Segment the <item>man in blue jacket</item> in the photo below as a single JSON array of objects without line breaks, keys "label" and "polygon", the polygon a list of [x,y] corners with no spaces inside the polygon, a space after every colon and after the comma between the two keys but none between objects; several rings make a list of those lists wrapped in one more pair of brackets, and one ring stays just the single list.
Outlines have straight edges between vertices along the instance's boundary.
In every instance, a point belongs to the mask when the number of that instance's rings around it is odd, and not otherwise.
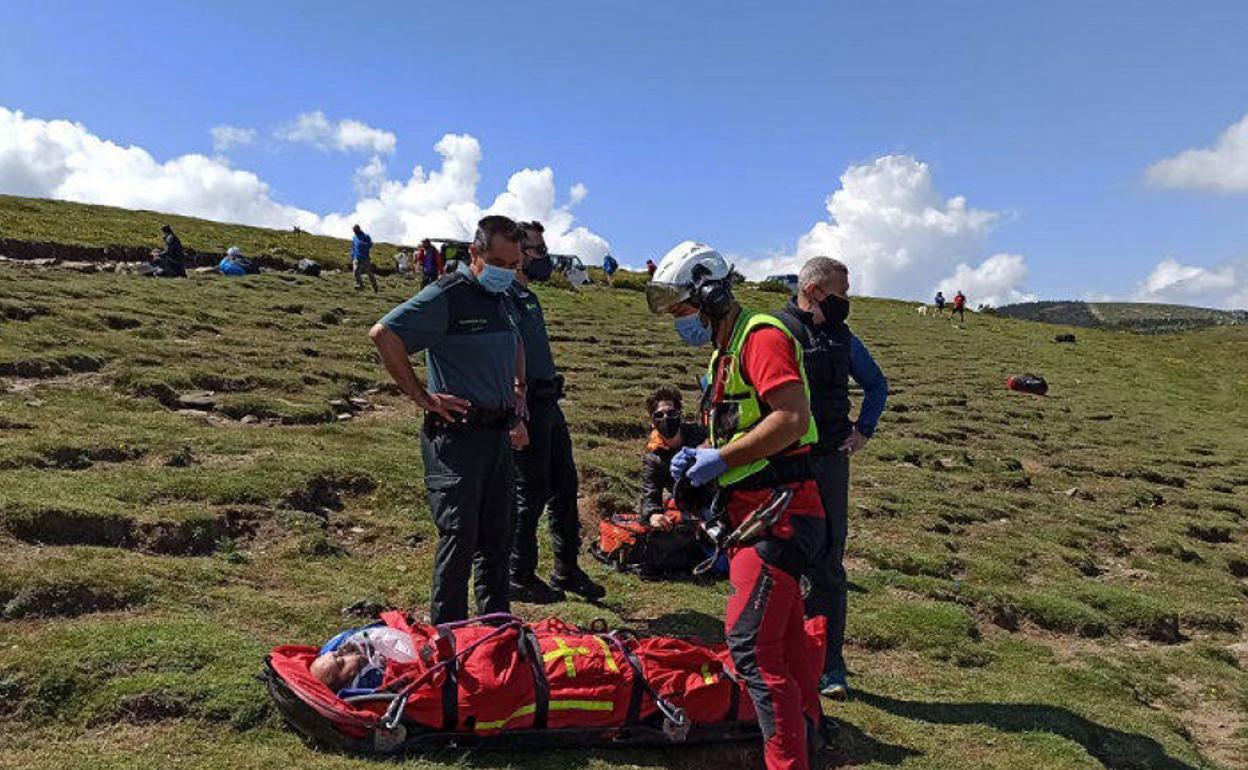
[{"label": "man in blue jacket", "polygon": [[619,267],[618,261],[611,255],[607,253],[603,260],[603,268],[607,281],[609,287],[613,287],[613,278]]},{"label": "man in blue jacket", "polygon": [[358,224],[353,225],[352,257],[355,286],[357,290],[363,289],[362,275],[367,273],[375,294],[379,291],[377,282],[372,267],[370,254],[372,243],[370,236],[365,233]]},{"label": "man in blue jacket", "polygon": [[[842,262],[826,257],[813,257],[800,269],[797,296],[775,314],[803,345],[803,358],[810,388],[810,405],[820,436],[811,453],[828,526],[826,557],[816,560],[806,575],[812,584],[806,602],[806,615],[827,617],[827,649],[820,687],[822,694],[838,699],[847,698],[846,667],[842,652],[847,604],[847,580],[843,562],[847,531],[850,457],[862,449],[873,435],[888,395],[888,382],[864,345],[845,324],[850,307],[848,270]],[[851,378],[863,388],[864,397],[857,420],[850,419],[849,382]]]}]

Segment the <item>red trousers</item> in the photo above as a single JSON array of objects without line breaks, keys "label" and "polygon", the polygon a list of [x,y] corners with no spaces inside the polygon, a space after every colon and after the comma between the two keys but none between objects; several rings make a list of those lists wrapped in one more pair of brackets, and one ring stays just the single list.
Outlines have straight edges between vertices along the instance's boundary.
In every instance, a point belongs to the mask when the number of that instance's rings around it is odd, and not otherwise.
[{"label": "red trousers", "polygon": [[765,761],[767,770],[807,770],[810,766],[808,731],[817,729],[821,711],[817,683],[800,673],[810,667],[801,663],[806,652],[802,600],[798,580],[777,566],[767,564],[753,546],[737,550],[730,558],[729,576],[732,592],[729,598],[725,623],[727,642],[737,672],[745,682],[756,710],[764,741]]}]

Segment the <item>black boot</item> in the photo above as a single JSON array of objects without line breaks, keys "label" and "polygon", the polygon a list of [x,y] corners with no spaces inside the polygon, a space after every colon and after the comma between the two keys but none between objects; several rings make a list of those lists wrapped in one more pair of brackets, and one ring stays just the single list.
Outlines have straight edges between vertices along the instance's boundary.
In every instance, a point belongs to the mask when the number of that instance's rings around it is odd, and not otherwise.
[{"label": "black boot", "polygon": [[514,601],[538,604],[550,604],[560,602],[566,599],[564,592],[548,585],[535,575],[511,577],[509,585],[509,598]]},{"label": "black boot", "polygon": [[591,601],[600,600],[606,596],[606,588],[592,580],[579,566],[575,566],[565,572],[557,572],[552,576],[551,585],[555,588],[577,594]]}]

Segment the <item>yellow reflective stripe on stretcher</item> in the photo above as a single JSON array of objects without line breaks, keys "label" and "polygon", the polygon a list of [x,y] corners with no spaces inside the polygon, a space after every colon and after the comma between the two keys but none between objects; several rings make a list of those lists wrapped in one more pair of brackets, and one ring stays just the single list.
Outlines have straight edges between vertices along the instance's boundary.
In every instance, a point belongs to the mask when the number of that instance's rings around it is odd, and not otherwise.
[{"label": "yellow reflective stripe on stretcher", "polygon": [[[616,705],[611,701],[573,700],[551,700],[548,704],[549,711],[612,711]],[[479,731],[498,729],[502,728],[509,722],[520,717],[533,714],[536,709],[536,704],[527,704],[515,710],[511,715],[504,719],[493,721],[476,723],[475,729]]]}]

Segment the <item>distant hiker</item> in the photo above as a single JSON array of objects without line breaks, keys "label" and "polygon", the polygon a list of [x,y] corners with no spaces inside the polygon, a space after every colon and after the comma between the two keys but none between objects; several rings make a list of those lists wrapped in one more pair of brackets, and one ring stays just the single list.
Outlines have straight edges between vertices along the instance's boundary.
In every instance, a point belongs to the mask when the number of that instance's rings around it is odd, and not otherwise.
[{"label": "distant hiker", "polygon": [[958,314],[960,322],[964,322],[964,313],[966,301],[966,297],[960,289],[956,294],[953,301],[953,306],[950,317],[952,319],[954,312]]},{"label": "distant hiker", "polygon": [[602,265],[606,276],[608,285],[613,288],[613,277],[619,266],[618,261],[612,255],[608,254],[604,257]]},{"label": "distant hiker", "polygon": [[[562,602],[565,590],[592,600],[602,599],[607,592],[581,569],[577,561],[581,545],[578,503],[578,482],[570,431],[558,401],[564,396],[564,381],[554,362],[543,311],[537,295],[529,290],[530,282],[547,282],[554,268],[543,235],[544,229],[538,221],[521,223],[524,236],[522,243],[523,263],[507,293],[525,354],[524,379],[517,382],[517,399],[523,398],[527,405],[528,445],[515,451],[516,483],[515,531],[510,563],[510,596],[517,600],[538,603]],[[546,511],[554,563],[549,585],[536,575],[539,558],[537,535],[539,519]]]},{"label": "distant hiker", "polygon": [[[818,427],[818,439],[810,453],[828,525],[828,549],[812,563],[807,573],[811,586],[805,603],[807,615],[827,617],[827,645],[820,689],[822,694],[838,699],[847,698],[846,667],[842,652],[847,610],[847,579],[843,563],[847,535],[850,458],[867,444],[886,405],[888,382],[866,348],[845,323],[850,308],[848,268],[842,263],[827,257],[813,257],[804,264],[798,276],[798,293],[776,314],[802,346],[804,367],[808,378],[812,416]],[[850,418],[849,379],[859,384],[865,394],[856,422]]]},{"label": "distant hiker", "polygon": [[151,275],[158,277],[186,277],[186,271],[185,267],[186,255],[180,240],[173,231],[170,225],[164,224],[161,229],[165,246],[162,250],[154,251],[150,264],[154,269]]},{"label": "distant hiker", "polygon": [[422,280],[422,287],[434,282],[443,273],[444,267],[442,256],[432,242],[426,239],[416,249],[416,262],[420,269]]},{"label": "distant hiker", "polygon": [[670,385],[660,387],[647,397],[645,405],[650,418],[651,430],[642,465],[640,510],[642,521],[656,528],[669,529],[674,523],[666,514],[668,507],[665,495],[673,495],[675,483],[670,471],[670,462],[677,451],[684,447],[695,448],[708,439],[706,429],[695,422],[685,422],[683,417],[681,392],[676,388]]},{"label": "distant hiker", "polygon": [[372,239],[361,228],[358,224],[353,225],[352,257],[355,286],[357,290],[364,288],[362,277],[366,273],[376,294],[379,290],[370,257]]},{"label": "distant hiker", "polygon": [[946,299],[941,291],[938,290],[935,297],[934,303],[938,314],[942,316],[946,303]]},{"label": "distant hiker", "polygon": [[406,251],[401,250],[395,254],[396,273],[403,277],[407,277],[410,273],[412,269],[411,264],[411,258]]},{"label": "distant hiker", "polygon": [[[402,392],[426,413],[420,440],[428,507],[439,535],[434,557],[430,612],[434,625],[467,619],[469,575],[473,573],[478,614],[509,612],[508,567],[512,537],[514,466],[513,450],[527,443],[526,429],[518,411],[517,392],[524,380],[524,355],[505,295],[522,260],[520,244],[524,233],[508,218],[495,215],[480,219],[470,251],[471,263],[427,287],[385,315],[368,333],[385,367]],[[409,355],[427,350],[428,386],[413,371]]]},{"label": "distant hiker", "polygon": [[646,266],[647,272],[649,277],[652,278],[657,270],[657,266],[652,259],[646,259]]}]

